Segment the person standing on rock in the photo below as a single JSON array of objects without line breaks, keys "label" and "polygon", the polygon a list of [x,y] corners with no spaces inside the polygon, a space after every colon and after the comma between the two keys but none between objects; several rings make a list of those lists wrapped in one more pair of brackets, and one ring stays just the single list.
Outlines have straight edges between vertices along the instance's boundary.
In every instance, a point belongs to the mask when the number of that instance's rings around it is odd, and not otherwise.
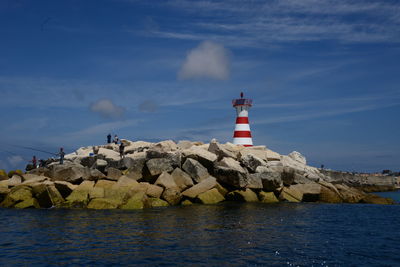
[{"label": "person standing on rock", "polygon": [[116,134],[114,137],[114,140],[113,140],[115,144],[118,144],[119,140],[118,136]]},{"label": "person standing on rock", "polygon": [[119,148],[120,156],[122,160],[124,157],[124,147],[125,147],[123,143],[124,142],[121,142]]},{"label": "person standing on rock", "polygon": [[107,143],[110,144],[111,142],[111,136],[112,138],[111,134],[108,134],[107,137]]},{"label": "person standing on rock", "polygon": [[37,167],[37,161],[36,156],[33,156],[31,163],[32,161],[32,165],[33,169],[36,169]]},{"label": "person standing on rock", "polygon": [[59,154],[60,158],[60,164],[63,164],[64,160],[65,153],[62,147],[61,146]]}]

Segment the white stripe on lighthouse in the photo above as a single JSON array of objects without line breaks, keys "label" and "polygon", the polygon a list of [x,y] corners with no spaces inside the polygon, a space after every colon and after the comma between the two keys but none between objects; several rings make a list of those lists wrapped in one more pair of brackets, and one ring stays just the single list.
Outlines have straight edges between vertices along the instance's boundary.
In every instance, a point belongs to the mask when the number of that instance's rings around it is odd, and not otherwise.
[{"label": "white stripe on lighthouse", "polygon": [[236,124],[235,127],[235,131],[250,131],[250,129],[249,124]]},{"label": "white stripe on lighthouse", "polygon": [[233,144],[244,145],[253,145],[252,140],[252,138],[234,138],[233,140]]}]

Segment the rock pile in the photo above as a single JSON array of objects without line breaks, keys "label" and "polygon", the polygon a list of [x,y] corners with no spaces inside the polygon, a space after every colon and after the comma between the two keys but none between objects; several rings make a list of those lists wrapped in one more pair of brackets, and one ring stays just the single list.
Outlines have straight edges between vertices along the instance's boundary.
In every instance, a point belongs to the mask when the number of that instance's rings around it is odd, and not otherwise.
[{"label": "rock pile", "polygon": [[85,147],[65,156],[65,164],[61,165],[54,162],[45,167],[32,170],[25,173],[15,173],[8,179],[0,180],[0,206],[10,208],[48,208],[52,207],[67,208],[112,209],[138,209],[174,205],[189,205],[193,203],[214,204],[227,200],[234,201],[273,203],[282,201],[297,202],[364,203],[393,204],[392,200],[368,194],[352,186],[348,182],[331,177],[329,173],[307,165],[305,157],[298,152],[293,152],[288,155],[281,155],[262,146],[250,147],[237,146],[229,143],[223,144],[214,141],[209,144],[199,142],[181,141],[177,143],[170,140],[154,143],[140,141],[134,142],[124,140],[126,155],[121,160],[117,145],[112,144],[95,147]]}]

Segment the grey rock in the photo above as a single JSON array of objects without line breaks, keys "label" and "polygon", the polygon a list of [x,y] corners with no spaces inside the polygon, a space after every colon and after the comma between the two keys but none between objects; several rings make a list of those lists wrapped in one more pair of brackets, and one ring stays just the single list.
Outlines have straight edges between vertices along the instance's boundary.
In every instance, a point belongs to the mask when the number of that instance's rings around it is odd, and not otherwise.
[{"label": "grey rock", "polygon": [[151,175],[154,176],[161,174],[163,172],[168,172],[173,171],[174,168],[173,167],[170,160],[165,158],[155,158],[148,160],[146,163],[146,165]]},{"label": "grey rock", "polygon": [[185,162],[182,167],[185,172],[189,174],[192,179],[197,183],[198,183],[209,177],[209,175],[208,170],[197,161],[196,160],[191,158],[187,158]]}]

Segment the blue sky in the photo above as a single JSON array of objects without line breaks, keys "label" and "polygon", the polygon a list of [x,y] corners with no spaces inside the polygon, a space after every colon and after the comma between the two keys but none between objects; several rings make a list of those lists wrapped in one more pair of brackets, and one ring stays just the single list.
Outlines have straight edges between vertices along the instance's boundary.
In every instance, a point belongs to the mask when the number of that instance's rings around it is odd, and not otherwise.
[{"label": "blue sky", "polygon": [[296,150],[305,155],[311,165],[351,171],[380,171],[384,169],[399,170],[400,130],[400,1],[333,0],[233,1],[144,1],[126,0],[104,1],[50,1],[4,0],[0,3],[0,123],[0,168],[10,169],[23,166],[33,154],[43,158],[47,155],[19,148],[24,145],[55,153],[61,145],[69,152],[79,147],[103,143],[108,133],[116,133],[122,138],[154,141],[168,139],[179,140],[184,139],[206,141],[216,137],[220,142],[232,141],[235,115],[231,102],[242,91],[255,102],[250,114],[253,142],[284,154]]}]

